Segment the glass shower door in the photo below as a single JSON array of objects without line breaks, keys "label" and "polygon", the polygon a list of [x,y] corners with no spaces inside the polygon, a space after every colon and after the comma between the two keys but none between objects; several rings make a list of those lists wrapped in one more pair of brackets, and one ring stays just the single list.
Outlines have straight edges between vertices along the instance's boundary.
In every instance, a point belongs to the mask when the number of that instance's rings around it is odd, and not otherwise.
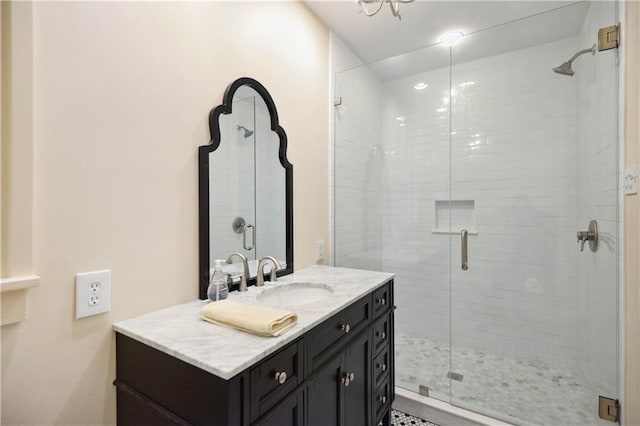
[{"label": "glass shower door", "polygon": [[449,327],[450,321],[449,246],[448,221],[450,133],[448,94],[450,89],[449,50],[438,46],[430,46],[408,54],[338,73],[335,77],[335,95],[341,97],[341,104],[334,108],[335,129],[333,157],[334,183],[334,265],[338,266],[395,272],[395,303],[398,308],[395,313],[396,385],[414,392],[421,390],[438,399],[449,401]]},{"label": "glass shower door", "polygon": [[[572,425],[609,424],[598,418],[598,395],[618,398],[618,148],[617,49],[584,55],[573,62],[574,77],[554,73],[552,69],[597,42],[598,28],[618,23],[615,2],[582,3],[556,11],[581,21],[580,31],[564,40],[544,41],[526,48],[494,55],[477,56],[478,46],[487,46],[504,37],[519,37],[526,29],[552,22],[549,16],[541,15],[466,36],[460,44],[451,48],[451,202],[449,206],[451,239],[451,403],[518,424]],[[576,231],[587,231],[591,219],[599,226],[599,245],[593,252],[587,242],[582,252],[576,240]],[[463,245],[467,244],[467,269],[463,268]]]}]

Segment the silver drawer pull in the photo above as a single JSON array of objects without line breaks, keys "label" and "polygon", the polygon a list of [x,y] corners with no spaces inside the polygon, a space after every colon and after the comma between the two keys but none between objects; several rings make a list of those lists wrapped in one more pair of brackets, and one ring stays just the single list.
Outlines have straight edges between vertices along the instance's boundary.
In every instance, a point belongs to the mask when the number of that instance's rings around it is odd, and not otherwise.
[{"label": "silver drawer pull", "polygon": [[385,404],[387,400],[386,396],[379,396],[378,399],[379,402],[383,404]]},{"label": "silver drawer pull", "polygon": [[386,303],[386,299],[384,298],[379,298],[378,300],[377,298],[377,303],[381,305],[385,305]]},{"label": "silver drawer pull", "polygon": [[281,385],[285,383],[287,379],[287,375],[286,372],[276,372],[275,375],[275,380],[277,380]]},{"label": "silver drawer pull", "polygon": [[349,333],[351,329],[351,328],[349,324],[342,324],[341,326],[341,330],[345,333]]},{"label": "silver drawer pull", "polygon": [[381,338],[381,339],[385,339],[386,337],[386,333],[384,332],[377,332],[377,336]]},{"label": "silver drawer pull", "polygon": [[377,364],[377,366],[380,370],[384,372],[387,368],[386,364]]}]

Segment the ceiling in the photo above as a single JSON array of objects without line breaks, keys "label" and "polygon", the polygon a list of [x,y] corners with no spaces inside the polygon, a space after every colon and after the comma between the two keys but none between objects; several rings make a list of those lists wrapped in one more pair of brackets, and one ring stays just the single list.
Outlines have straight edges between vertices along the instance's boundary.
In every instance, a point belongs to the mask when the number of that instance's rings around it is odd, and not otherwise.
[{"label": "ceiling", "polygon": [[[369,17],[359,13],[359,9],[353,0],[324,1],[312,0],[303,0],[310,10],[345,42],[365,63],[371,63],[422,48],[439,42],[440,36],[447,31],[459,30],[466,34],[511,22],[509,34],[495,32],[492,42],[499,44],[486,52],[494,54],[573,36],[578,33],[587,9],[587,2],[565,1],[440,1],[421,0],[400,5],[401,20],[394,18],[386,4],[377,16]],[[533,15],[538,16],[518,22],[514,22]],[[557,10],[552,13],[544,13],[552,10]]]}]

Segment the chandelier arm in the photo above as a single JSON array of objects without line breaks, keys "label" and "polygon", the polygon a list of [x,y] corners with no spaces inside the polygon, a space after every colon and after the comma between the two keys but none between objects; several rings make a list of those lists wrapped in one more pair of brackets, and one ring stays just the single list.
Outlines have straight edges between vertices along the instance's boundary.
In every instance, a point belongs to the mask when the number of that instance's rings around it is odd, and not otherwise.
[{"label": "chandelier arm", "polygon": [[400,18],[399,8],[399,4],[400,3],[387,0],[388,1],[389,1],[390,8],[393,16],[396,17]]},{"label": "chandelier arm", "polygon": [[[368,16],[373,16],[377,14],[381,9],[384,3],[384,1],[378,1],[380,2],[373,0],[375,1],[364,1],[360,3],[361,11],[365,11],[363,12]],[[367,9],[367,4],[374,3],[374,2],[378,4],[377,8],[375,11],[371,12]]]},{"label": "chandelier arm", "polygon": [[[356,4],[360,7],[360,13],[364,13],[370,17],[375,15],[380,12],[385,2],[389,3],[392,15],[396,18],[401,19],[399,8],[400,3],[410,3],[416,0],[355,0]],[[373,11],[369,11],[368,6],[374,3],[376,4],[376,9]]]}]

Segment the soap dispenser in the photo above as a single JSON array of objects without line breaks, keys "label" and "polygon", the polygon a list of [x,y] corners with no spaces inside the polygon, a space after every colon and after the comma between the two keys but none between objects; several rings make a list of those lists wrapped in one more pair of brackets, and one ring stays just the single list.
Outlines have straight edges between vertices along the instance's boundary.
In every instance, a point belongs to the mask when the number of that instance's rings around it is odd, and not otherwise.
[{"label": "soap dispenser", "polygon": [[226,299],[228,295],[228,290],[227,277],[222,270],[222,266],[223,260],[215,260],[214,268],[214,272],[211,278],[207,293],[208,297],[210,301],[214,301]]}]

